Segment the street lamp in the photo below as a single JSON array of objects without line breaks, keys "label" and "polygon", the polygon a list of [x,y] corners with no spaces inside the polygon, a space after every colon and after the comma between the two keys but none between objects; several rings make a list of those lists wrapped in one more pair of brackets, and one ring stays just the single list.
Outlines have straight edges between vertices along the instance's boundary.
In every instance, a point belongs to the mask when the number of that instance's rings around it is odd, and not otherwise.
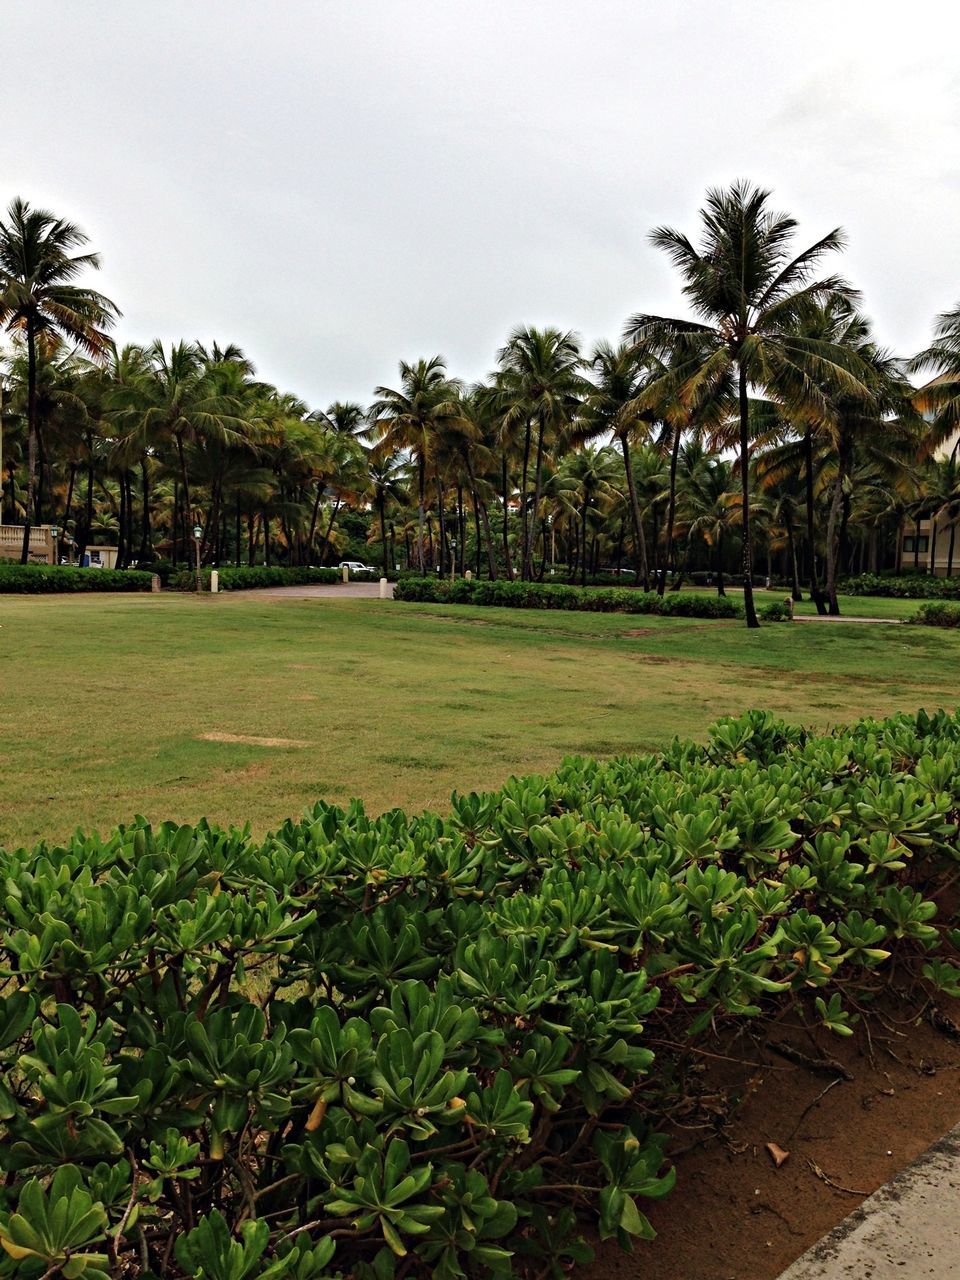
[{"label": "street lamp", "polygon": [[202,582],[200,560],[200,546],[203,533],[202,525],[196,524],[193,529],[193,534],[195,545],[196,567],[196,577],[197,591],[198,595],[202,593]]}]

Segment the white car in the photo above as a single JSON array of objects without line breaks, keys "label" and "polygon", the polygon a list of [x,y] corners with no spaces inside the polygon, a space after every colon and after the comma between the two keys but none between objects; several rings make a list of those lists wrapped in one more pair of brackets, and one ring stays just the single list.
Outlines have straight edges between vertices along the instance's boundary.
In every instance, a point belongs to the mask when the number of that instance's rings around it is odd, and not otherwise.
[{"label": "white car", "polygon": [[361,562],[351,561],[341,561],[338,567],[342,570],[344,568],[348,569],[351,575],[379,575],[379,571],[376,567],[367,565]]}]

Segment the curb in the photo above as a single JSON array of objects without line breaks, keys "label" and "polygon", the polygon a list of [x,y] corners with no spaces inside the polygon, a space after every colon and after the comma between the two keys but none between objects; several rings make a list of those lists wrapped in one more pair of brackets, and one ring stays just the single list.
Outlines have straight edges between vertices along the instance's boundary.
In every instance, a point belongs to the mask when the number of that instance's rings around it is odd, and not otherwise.
[{"label": "curb", "polygon": [[956,1280],[960,1273],[960,1125],[949,1132],[895,1178],[868,1198],[845,1220],[782,1273],[779,1280]]}]

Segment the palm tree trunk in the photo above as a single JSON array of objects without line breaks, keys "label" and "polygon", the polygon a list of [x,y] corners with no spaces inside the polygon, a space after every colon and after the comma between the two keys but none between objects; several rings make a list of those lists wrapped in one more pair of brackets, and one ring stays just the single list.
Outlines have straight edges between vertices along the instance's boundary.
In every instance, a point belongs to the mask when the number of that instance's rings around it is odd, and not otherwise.
[{"label": "palm tree trunk", "polygon": [[266,510],[261,510],[261,519],[264,548],[264,563],[268,568],[271,564],[270,523]]},{"label": "palm tree trunk", "polygon": [[425,474],[425,460],[422,454],[418,460],[418,545],[417,550],[419,567],[421,575],[425,574],[424,551],[425,490],[426,479]]},{"label": "palm tree trunk", "polygon": [[808,581],[810,597],[815,604],[819,614],[826,614],[826,609],[817,579],[815,538],[813,441],[812,430],[808,427],[804,435],[805,500],[806,505]]},{"label": "palm tree trunk", "polygon": [[242,525],[241,503],[240,492],[238,488],[235,497],[235,564],[239,568],[241,564],[241,547]]},{"label": "palm tree trunk", "polygon": [[20,564],[27,564],[29,557],[29,547],[31,528],[31,515],[34,501],[36,478],[37,440],[37,372],[35,332],[32,319],[27,322],[28,376],[28,447],[27,490],[24,503],[25,521]]},{"label": "palm tree trunk", "polygon": [[583,504],[581,514],[581,546],[582,550],[581,571],[581,586],[586,587],[588,565],[587,540],[587,519],[589,500],[589,495],[585,490]]},{"label": "palm tree trunk", "polygon": [[385,576],[388,572],[387,541],[385,515],[385,495],[381,487],[378,496],[378,503],[377,501],[380,528],[382,559],[382,571]]},{"label": "palm tree trunk", "polygon": [[929,572],[931,576],[936,576],[936,552],[938,533],[938,527],[937,523],[939,511],[931,511],[930,518],[929,559]]},{"label": "palm tree trunk", "polygon": [[144,560],[148,559],[152,544],[150,510],[150,494],[147,457],[143,454],[140,460],[142,500],[141,527],[141,536],[138,560]]},{"label": "palm tree trunk", "polygon": [[521,474],[520,497],[521,535],[521,580],[525,579],[528,560],[528,544],[529,538],[527,500],[527,485],[531,439],[531,425],[528,418],[525,427],[524,445]]},{"label": "palm tree trunk", "polygon": [[[71,516],[76,473],[79,465],[74,461],[70,463],[70,473],[64,518],[64,527],[58,540],[57,555],[57,562],[59,563],[60,555],[59,544],[66,545],[66,532]],[[0,500],[0,513],[2,513],[2,500]],[[0,514],[0,523],[2,523],[2,514]]]},{"label": "palm tree trunk", "polygon": [[792,584],[791,597],[795,602],[802,601],[802,593],[799,578],[799,572],[796,545],[793,529],[792,520],[788,518],[784,521],[788,545]]},{"label": "palm tree trunk", "polygon": [[921,522],[921,517],[918,510],[915,520],[914,553],[914,568],[915,572],[919,572],[919,549]]},{"label": "palm tree trunk", "polygon": [[635,481],[633,473],[627,432],[620,434],[621,447],[629,497],[636,568],[638,580],[642,582],[644,592],[649,590],[649,569],[646,544]]},{"label": "palm tree trunk", "polygon": [[324,485],[322,479],[317,479],[317,488],[313,505],[308,537],[308,561],[312,562],[313,555],[314,541],[318,519],[320,506],[324,489]]},{"label": "palm tree trunk", "polygon": [[664,574],[658,584],[658,595],[663,596],[665,591],[667,573],[673,569],[674,547],[674,528],[676,504],[676,483],[678,459],[682,435],[681,427],[676,427],[671,452],[668,506],[666,533],[665,568]]},{"label": "palm tree trunk", "polygon": [[533,580],[534,543],[536,539],[536,531],[540,517],[540,505],[542,494],[542,470],[545,434],[545,420],[542,413],[539,417],[539,424],[535,468],[534,502],[531,517],[531,531],[527,546],[528,563],[526,567],[525,576],[528,580]]},{"label": "palm tree trunk", "polygon": [[741,362],[739,368],[740,455],[742,506],[743,553],[743,595],[747,627],[752,629],[760,626],[755,608],[753,593],[753,549],[750,513],[749,440],[749,414],[746,370]]},{"label": "palm tree trunk", "polygon": [[189,545],[189,537],[188,526],[192,518],[192,507],[182,434],[178,431],[175,435],[181,474],[183,522],[184,551]]},{"label": "palm tree trunk", "polygon": [[330,540],[337,515],[342,504],[342,499],[338,496],[336,500],[328,523],[326,532],[324,536],[324,542],[321,554],[321,563],[326,563],[328,552],[330,548]]},{"label": "palm tree trunk", "polygon": [[724,578],[723,541],[723,534],[722,529],[718,533],[716,541],[716,563],[717,591],[718,597],[726,597]]},{"label": "palm tree trunk", "polygon": [[[479,517],[483,525],[487,549],[489,574],[491,581],[497,580],[498,575],[492,534],[489,519],[489,514],[485,503],[479,497],[471,458],[468,451],[465,455],[465,463],[476,517],[479,509]],[[478,541],[477,556],[477,574],[479,578],[480,542],[478,527],[477,534]],[[506,516],[504,522],[504,541],[506,550]],[[507,562],[508,578],[510,575],[508,557]],[[504,461],[504,476],[506,473],[506,465]]]},{"label": "palm tree trunk", "polygon": [[78,547],[78,561],[81,565],[92,528],[93,512],[94,476],[94,459],[92,437],[92,432],[87,432],[87,451],[88,455],[85,515],[84,525]]},{"label": "palm tree trunk", "polygon": [[509,491],[506,452],[502,459],[502,490],[503,512],[503,545],[505,564],[505,570],[507,579],[512,581],[514,576],[509,544],[508,515],[508,499]]},{"label": "palm tree trunk", "polygon": [[119,477],[118,547],[117,566],[120,570],[126,568],[127,548],[127,494],[125,482],[125,472],[121,469]]},{"label": "palm tree trunk", "polygon": [[836,585],[839,542],[837,535],[837,524],[840,514],[845,473],[845,455],[841,448],[838,457],[837,473],[833,484],[830,508],[828,518],[826,544],[826,591],[829,613],[835,616],[840,613],[837,597]]},{"label": "palm tree trunk", "polygon": [[436,477],[438,508],[439,536],[439,569],[441,579],[445,575],[447,560],[447,546],[444,495],[440,475],[438,470]]},{"label": "palm tree trunk", "polygon": [[957,521],[955,517],[951,525],[948,546],[948,554],[946,572],[948,578],[952,577]]}]

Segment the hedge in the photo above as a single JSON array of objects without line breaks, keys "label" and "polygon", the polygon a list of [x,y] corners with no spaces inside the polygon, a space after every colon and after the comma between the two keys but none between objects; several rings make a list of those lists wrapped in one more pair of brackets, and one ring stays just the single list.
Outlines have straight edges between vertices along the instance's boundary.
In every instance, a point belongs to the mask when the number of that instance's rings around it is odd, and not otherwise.
[{"label": "hedge", "polygon": [[142,571],[87,568],[33,564],[24,565],[0,563],[0,594],[35,594],[50,593],[150,591],[152,587],[152,573]]},{"label": "hedge", "polygon": [[847,579],[838,585],[838,590],[845,594],[857,596],[873,596],[912,599],[960,599],[960,577],[942,578],[928,575],[883,576],[875,574],[865,574]]},{"label": "hedge", "polygon": [[[627,588],[583,588],[558,584],[458,579],[451,582],[445,579],[401,577],[394,593],[394,599],[399,601],[599,612],[616,612],[681,617],[716,618],[743,618],[743,604],[736,598],[681,592],[668,593],[662,597],[656,593]],[[772,621],[785,620],[790,613],[780,600],[761,608],[760,616]]]},{"label": "hedge", "polygon": [[818,738],[755,711],[714,725],[705,747],[677,740],[663,754],[565,762],[553,775],[515,778],[497,793],[454,795],[449,815],[388,813],[376,818],[321,803],[259,842],[243,829],[134,822],[103,839],[79,834],[64,846],[0,852],[6,906],[0,926],[0,1238],[4,1277],[103,1280],[109,1275],[230,1280],[351,1280],[560,1275],[589,1257],[585,1229],[624,1244],[653,1235],[641,1205],[674,1184],[661,1119],[679,1107],[697,1048],[760,1018],[807,1027],[813,1037],[855,1035],[858,1012],[885,991],[904,1023],[932,998],[960,995],[959,938],[941,892],[957,874],[960,718],[942,712],[868,721]]},{"label": "hedge", "polygon": [[[310,584],[334,584],[342,581],[341,571],[336,568],[302,566],[298,567],[272,566],[224,566],[217,570],[219,577],[219,589],[223,591],[241,590],[280,586]],[[171,586],[182,591],[196,590],[196,571],[182,569],[171,578]],[[204,585],[207,590],[210,585],[211,569],[206,567],[201,570]]]},{"label": "hedge", "polygon": [[938,603],[931,602],[923,605],[908,621],[915,624],[947,628],[960,628],[960,604]]}]

